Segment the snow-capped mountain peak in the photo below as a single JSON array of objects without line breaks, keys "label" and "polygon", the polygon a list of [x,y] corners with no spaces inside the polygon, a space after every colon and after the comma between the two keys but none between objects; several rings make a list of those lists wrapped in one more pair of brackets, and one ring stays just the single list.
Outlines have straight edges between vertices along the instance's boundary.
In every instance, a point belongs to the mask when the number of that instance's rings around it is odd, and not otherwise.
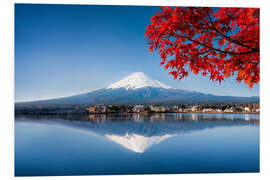
[{"label": "snow-capped mountain peak", "polygon": [[164,84],[159,81],[155,80],[153,80],[149,77],[143,73],[141,72],[135,72],[121,80],[117,82],[112,84],[105,89],[111,89],[124,88],[128,90],[129,89],[137,89],[147,87],[163,88],[168,89],[173,87],[168,86]]}]

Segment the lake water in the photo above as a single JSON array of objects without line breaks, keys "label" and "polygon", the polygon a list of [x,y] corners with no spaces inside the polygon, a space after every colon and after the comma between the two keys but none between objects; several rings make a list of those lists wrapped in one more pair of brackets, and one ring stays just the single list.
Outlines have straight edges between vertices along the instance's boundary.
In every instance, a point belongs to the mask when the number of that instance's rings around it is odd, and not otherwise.
[{"label": "lake water", "polygon": [[16,116],[15,121],[15,176],[93,175],[132,174],[210,173],[231,172],[259,172],[259,115],[253,114],[154,114],[150,116],[131,115],[125,116],[92,115],[86,116],[67,116],[63,117],[51,116]]}]

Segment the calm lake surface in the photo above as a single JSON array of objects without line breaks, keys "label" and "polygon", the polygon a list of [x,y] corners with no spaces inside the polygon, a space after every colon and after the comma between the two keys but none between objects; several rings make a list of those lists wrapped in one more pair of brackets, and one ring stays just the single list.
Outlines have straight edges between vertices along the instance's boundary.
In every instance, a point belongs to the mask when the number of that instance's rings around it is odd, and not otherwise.
[{"label": "calm lake surface", "polygon": [[93,175],[122,174],[154,174],[187,173],[252,172],[259,172],[259,115],[255,114],[154,114],[147,116],[134,115],[124,116],[93,115],[85,116],[68,116],[64,117],[50,116],[16,116],[15,121],[15,176]]}]

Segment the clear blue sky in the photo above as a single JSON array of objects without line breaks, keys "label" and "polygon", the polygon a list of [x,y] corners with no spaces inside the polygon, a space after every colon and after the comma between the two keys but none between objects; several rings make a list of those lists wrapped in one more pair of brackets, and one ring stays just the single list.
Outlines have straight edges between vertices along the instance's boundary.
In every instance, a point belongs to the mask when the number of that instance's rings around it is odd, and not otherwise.
[{"label": "clear blue sky", "polygon": [[147,43],[144,34],[146,26],[150,23],[150,19],[152,15],[160,9],[158,7],[114,6],[70,5],[43,5],[15,4],[15,101],[21,101],[54,98],[77,94],[77,93],[90,91],[107,86],[114,82],[119,80],[132,73],[140,71],[155,79],[159,80],[165,84],[178,88],[198,91],[220,95],[247,96],[259,96],[259,85],[255,85],[251,91],[243,82],[239,84],[232,78],[227,80],[221,84],[211,81],[205,77],[191,75],[187,78],[181,81],[174,80],[159,64],[161,59],[156,53],[150,54],[147,47]]}]

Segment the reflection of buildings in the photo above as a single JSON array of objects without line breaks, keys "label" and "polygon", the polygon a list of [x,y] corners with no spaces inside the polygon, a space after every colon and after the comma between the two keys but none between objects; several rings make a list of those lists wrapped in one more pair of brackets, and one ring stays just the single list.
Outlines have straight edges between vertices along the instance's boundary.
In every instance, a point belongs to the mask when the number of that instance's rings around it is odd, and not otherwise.
[{"label": "reflection of buildings", "polygon": [[[260,116],[252,114],[200,114],[196,113],[186,114],[178,114],[180,113],[172,114],[158,113],[151,116],[143,116],[139,114],[128,115],[122,116],[116,115],[94,114],[89,114],[88,120],[79,121],[79,118],[69,119],[70,118],[65,119],[63,118],[59,121],[52,121],[51,124],[55,124],[70,128],[87,133],[98,135],[116,143],[127,149],[137,153],[142,153],[151,147],[160,143],[172,137],[179,135],[220,127],[245,126],[257,126]],[[45,122],[49,124],[49,121]]]},{"label": "reflection of buildings", "polygon": [[158,121],[164,121],[165,119],[165,114],[163,113],[155,113],[157,114],[153,114],[150,116],[151,122]]},{"label": "reflection of buildings", "polygon": [[90,121],[94,122],[103,123],[101,122],[106,122],[106,115],[105,114],[97,115],[93,114],[89,114],[88,117]]},{"label": "reflection of buildings", "polygon": [[[88,120],[77,117],[59,118],[58,119],[54,118],[51,122],[48,120],[50,116],[46,117],[46,124],[58,125],[87,133],[98,135],[116,143],[127,149],[137,153],[142,153],[151,147],[160,143],[172,137],[179,135],[220,127],[245,126],[257,126],[259,123],[259,115],[253,114],[201,114],[197,113],[183,114],[178,113],[172,114],[159,113],[149,116],[143,116],[139,114],[123,115],[122,116],[116,115],[94,114],[90,114],[87,116]],[[44,120],[39,122],[44,123]]]},{"label": "reflection of buildings", "polygon": [[139,114],[133,114],[131,115],[135,122],[143,122],[144,120],[144,118],[142,117],[145,117]]},{"label": "reflection of buildings", "polygon": [[91,114],[88,115],[90,121],[96,122],[95,115]]},{"label": "reflection of buildings", "polygon": [[195,114],[191,114],[191,118],[193,121],[197,121],[198,120],[198,116]]},{"label": "reflection of buildings", "polygon": [[249,121],[251,120],[250,116],[247,114],[245,114],[245,116],[244,120]]}]

